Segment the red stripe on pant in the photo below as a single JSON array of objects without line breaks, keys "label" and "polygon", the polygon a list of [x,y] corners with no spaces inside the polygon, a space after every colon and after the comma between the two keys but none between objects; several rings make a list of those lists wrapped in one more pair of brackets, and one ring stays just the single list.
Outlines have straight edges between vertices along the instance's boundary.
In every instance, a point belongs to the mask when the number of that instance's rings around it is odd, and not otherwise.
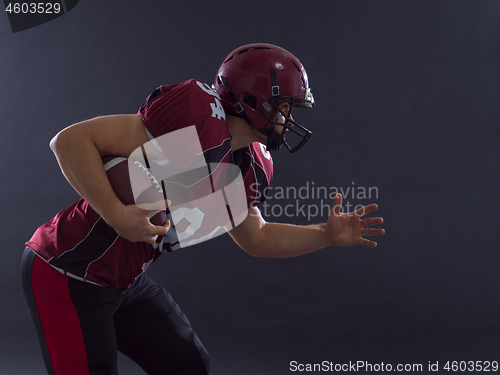
[{"label": "red stripe on pant", "polygon": [[39,316],[55,374],[89,375],[86,351],[79,318],[71,299],[68,283],[68,277],[54,269],[37,256],[33,264],[32,277],[32,288]]}]

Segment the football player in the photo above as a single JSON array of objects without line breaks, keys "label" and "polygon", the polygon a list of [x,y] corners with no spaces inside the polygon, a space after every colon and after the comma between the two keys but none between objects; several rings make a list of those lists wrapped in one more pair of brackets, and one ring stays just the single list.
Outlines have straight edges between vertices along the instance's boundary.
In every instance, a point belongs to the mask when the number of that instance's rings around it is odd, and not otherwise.
[{"label": "football player", "polygon": [[193,221],[188,215],[197,215],[200,225],[186,233],[172,226],[172,211],[163,226],[153,225],[149,219],[150,212],[136,205],[125,205],[116,197],[105,172],[101,158],[109,155],[126,157],[145,144],[177,131],[195,130],[204,160],[214,170],[223,165],[236,165],[240,171],[246,198],[244,219],[231,227],[229,234],[242,249],[253,256],[281,258],[302,255],[331,245],[346,246],[357,244],[373,247],[377,244],[364,236],[384,234],[384,229],[367,227],[384,222],[381,217],[363,217],[378,208],[374,203],[350,213],[341,213],[342,197],[337,194],[327,223],[302,226],[265,222],[257,206],[264,201],[272,181],[273,167],[270,152],[283,148],[295,153],[310,139],[311,131],[294,120],[291,112],[297,107],[314,108],[314,101],[305,69],[299,60],[289,52],[277,46],[266,44],[251,44],[235,49],[224,59],[217,73],[213,87],[194,79],[180,83],[160,86],[143,102],[137,114],[104,116],[77,123],[59,132],[50,144],[65,177],[81,198],[38,229],[27,243],[22,262],[22,276],[25,298],[37,332],[48,374],[117,374],[117,350],[121,351],[137,363],[149,374],[209,374],[209,356],[184,315],[164,288],[151,281],[143,272],[162,254],[180,248],[184,240],[207,239],[214,228],[203,209],[182,211],[188,221]]}]

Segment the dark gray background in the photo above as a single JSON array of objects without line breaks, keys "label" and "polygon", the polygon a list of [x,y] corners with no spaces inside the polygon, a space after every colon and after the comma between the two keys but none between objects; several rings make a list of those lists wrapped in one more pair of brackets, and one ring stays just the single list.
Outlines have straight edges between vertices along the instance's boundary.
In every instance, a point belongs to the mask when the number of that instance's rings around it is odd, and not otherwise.
[{"label": "dark gray background", "polygon": [[[500,1],[414,1],[113,1],[82,0],[70,13],[46,24],[13,35],[6,14],[0,16],[0,169],[1,241],[0,374],[43,374],[43,367],[32,325],[22,299],[19,278],[19,262],[24,245],[36,228],[78,198],[61,175],[47,142],[66,125],[98,115],[135,112],[144,98],[159,85],[195,78],[211,82],[224,55],[241,44],[256,42],[275,43],[293,52],[306,66],[318,108],[296,112],[296,118],[315,133],[310,142],[299,153],[275,152],[275,186],[304,186],[307,182],[326,187],[378,187],[378,195],[370,199],[348,199],[352,205],[378,202],[387,233],[376,248],[330,248],[302,257],[284,260],[255,259],[241,251],[227,235],[163,257],[147,272],[152,278],[166,286],[188,316],[211,355],[213,374],[288,374],[290,360],[302,363],[364,361],[395,364],[438,362],[499,360],[499,262],[497,226],[499,167]],[[140,374],[135,365],[121,356],[122,374]],[[308,224],[307,218],[276,217],[271,220]],[[285,200],[273,200],[269,203],[285,205]],[[303,204],[320,204],[313,198]],[[317,216],[312,222],[326,220]]]}]

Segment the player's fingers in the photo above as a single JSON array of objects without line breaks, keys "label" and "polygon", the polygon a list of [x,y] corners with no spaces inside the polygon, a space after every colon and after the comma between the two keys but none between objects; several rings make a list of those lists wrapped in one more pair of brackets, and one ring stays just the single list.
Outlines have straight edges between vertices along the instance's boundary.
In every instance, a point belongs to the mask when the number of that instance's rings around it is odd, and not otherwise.
[{"label": "player's fingers", "polygon": [[368,247],[373,248],[377,246],[377,243],[374,241],[372,241],[362,238],[360,242],[360,244],[366,247]]},{"label": "player's fingers", "polygon": [[334,199],[332,210],[333,214],[337,216],[341,214],[342,200],[342,195],[339,193],[337,193]]},{"label": "player's fingers", "polygon": [[[166,235],[167,232],[170,227],[170,222],[168,219],[165,223],[164,225],[160,226],[153,226],[151,233],[153,235]],[[168,221],[168,225],[167,222],[167,221]]]},{"label": "player's fingers", "polygon": [[166,230],[168,233],[168,229],[169,230],[171,226],[170,221],[169,219],[166,219],[165,224],[164,222],[163,226]]},{"label": "player's fingers", "polygon": [[363,228],[368,226],[382,224],[384,221],[385,220],[381,217],[371,217],[369,218],[361,219],[360,222]]},{"label": "player's fingers", "polygon": [[363,236],[376,236],[383,235],[385,234],[385,230],[380,228],[364,228],[361,233],[362,233]]},{"label": "player's fingers", "polygon": [[355,211],[355,214],[360,217],[365,215],[369,213],[378,209],[378,205],[376,204],[369,204],[371,205],[364,206],[360,208]]}]

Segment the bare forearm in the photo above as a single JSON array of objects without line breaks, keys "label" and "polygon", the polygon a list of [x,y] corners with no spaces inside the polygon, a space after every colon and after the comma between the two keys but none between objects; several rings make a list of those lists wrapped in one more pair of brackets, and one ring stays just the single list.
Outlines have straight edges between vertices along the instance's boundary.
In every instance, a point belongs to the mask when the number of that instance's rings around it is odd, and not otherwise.
[{"label": "bare forearm", "polygon": [[252,255],[260,257],[277,258],[283,258],[294,257],[310,253],[328,246],[332,244],[327,234],[325,224],[302,226],[288,224],[274,223],[266,223],[262,228],[258,243],[251,251]]},{"label": "bare forearm", "polygon": [[52,140],[50,145],[57,159],[63,174],[70,184],[77,192],[83,198],[105,219],[111,219],[109,213],[115,212],[118,207],[123,206],[114,193],[107,178],[102,163],[100,154],[94,142],[85,135],[84,129],[78,129],[78,127],[72,127],[70,131],[66,130],[61,132]]}]

